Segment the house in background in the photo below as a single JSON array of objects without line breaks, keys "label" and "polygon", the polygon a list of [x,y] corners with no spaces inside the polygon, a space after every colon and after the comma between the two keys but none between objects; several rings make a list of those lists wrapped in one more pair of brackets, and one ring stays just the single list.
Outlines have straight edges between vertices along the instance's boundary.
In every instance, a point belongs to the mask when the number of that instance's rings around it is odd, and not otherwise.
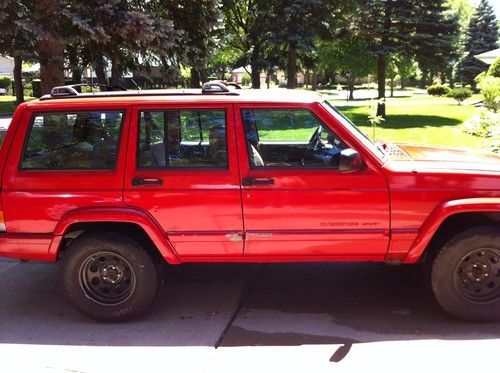
[{"label": "house in background", "polygon": [[496,59],[500,57],[500,48],[493,50],[477,55],[473,56],[476,58],[480,60],[489,65],[493,64],[494,63]]},{"label": "house in background", "polygon": [[0,54],[0,76],[6,76],[4,75],[12,76],[14,68],[14,59],[10,57],[6,56],[1,56]]}]

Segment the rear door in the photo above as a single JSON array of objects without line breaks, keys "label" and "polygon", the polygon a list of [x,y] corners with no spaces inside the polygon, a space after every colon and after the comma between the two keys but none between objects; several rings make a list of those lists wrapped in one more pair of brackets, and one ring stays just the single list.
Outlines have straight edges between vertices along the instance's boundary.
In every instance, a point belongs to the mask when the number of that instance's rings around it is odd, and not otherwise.
[{"label": "rear door", "polygon": [[138,207],[147,211],[159,222],[179,255],[187,260],[191,257],[234,256],[241,256],[243,251],[243,224],[232,106],[223,104],[201,106],[176,104],[138,106],[134,108],[129,156],[127,160],[127,170],[125,179],[124,200],[127,205]]},{"label": "rear door", "polygon": [[275,106],[271,104],[239,105],[236,110],[238,121],[242,198],[245,226],[245,256],[257,256],[278,257],[282,260],[294,260],[302,257],[317,258],[336,256],[348,260],[382,260],[387,250],[389,239],[389,199],[386,181],[380,170],[363,157],[367,164],[366,169],[351,173],[339,172],[340,151],[347,148],[359,150],[359,145],[348,141],[348,135],[340,136],[341,131],[336,130],[334,121],[313,104],[306,107],[302,105]]}]

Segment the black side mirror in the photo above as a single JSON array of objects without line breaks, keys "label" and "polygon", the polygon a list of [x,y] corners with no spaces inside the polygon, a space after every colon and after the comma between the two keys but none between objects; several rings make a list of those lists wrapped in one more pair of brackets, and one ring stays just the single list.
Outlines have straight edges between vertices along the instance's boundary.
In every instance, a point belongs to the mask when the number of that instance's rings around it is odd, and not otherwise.
[{"label": "black side mirror", "polygon": [[339,170],[345,173],[358,171],[364,169],[364,165],[358,152],[353,149],[349,148],[341,151],[340,155]]}]

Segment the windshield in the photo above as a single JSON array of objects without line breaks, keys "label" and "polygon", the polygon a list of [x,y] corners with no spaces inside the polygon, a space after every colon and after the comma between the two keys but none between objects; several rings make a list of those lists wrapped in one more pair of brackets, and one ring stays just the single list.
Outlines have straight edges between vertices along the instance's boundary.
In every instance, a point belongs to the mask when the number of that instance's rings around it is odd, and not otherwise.
[{"label": "windshield", "polygon": [[371,150],[379,159],[385,162],[387,159],[387,155],[382,148],[376,145],[362,132],[358,129],[356,125],[349,120],[344,114],[327,101],[323,101],[323,106],[333,115],[338,119],[343,126],[361,142],[362,142],[364,146]]}]

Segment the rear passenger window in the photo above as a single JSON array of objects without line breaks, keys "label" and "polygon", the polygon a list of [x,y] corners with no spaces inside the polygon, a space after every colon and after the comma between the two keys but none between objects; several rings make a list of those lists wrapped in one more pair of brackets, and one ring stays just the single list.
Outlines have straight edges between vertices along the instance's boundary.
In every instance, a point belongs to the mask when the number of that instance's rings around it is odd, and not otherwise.
[{"label": "rear passenger window", "polygon": [[138,153],[138,168],[227,168],[226,114],[224,110],[169,110],[167,111],[141,111],[140,116]]},{"label": "rear passenger window", "polygon": [[81,111],[77,112],[58,112],[34,114],[21,163],[21,169],[60,170],[96,170],[115,169],[117,160],[118,148],[123,119],[123,113],[118,111]]}]

